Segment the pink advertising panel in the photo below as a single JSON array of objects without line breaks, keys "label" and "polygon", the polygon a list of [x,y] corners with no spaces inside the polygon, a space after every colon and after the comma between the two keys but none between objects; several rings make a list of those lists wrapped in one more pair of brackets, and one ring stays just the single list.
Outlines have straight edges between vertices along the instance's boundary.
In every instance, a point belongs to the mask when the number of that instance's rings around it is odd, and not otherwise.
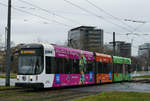
[{"label": "pink advertising panel", "polygon": [[75,49],[67,48],[58,46],[54,46],[55,54],[56,57],[65,58],[75,59],[79,59],[79,57],[81,53],[85,56],[86,60],[88,60],[93,61],[94,59],[93,52],[84,51]]},{"label": "pink advertising panel", "polygon": [[[80,85],[80,81],[81,75],[79,74],[55,74],[54,78],[53,87],[69,86],[78,85]],[[92,73],[84,74],[84,76],[85,80],[84,80],[83,84],[94,84],[94,73],[90,72]]]}]

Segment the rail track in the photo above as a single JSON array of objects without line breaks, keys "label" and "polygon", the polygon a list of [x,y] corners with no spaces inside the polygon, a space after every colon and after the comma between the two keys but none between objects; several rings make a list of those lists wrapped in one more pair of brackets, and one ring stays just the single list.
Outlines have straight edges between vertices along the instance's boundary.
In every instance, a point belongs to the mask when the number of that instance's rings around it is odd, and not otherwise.
[{"label": "rail track", "polygon": [[86,96],[98,94],[95,92],[75,91],[71,89],[67,88],[68,89],[45,89],[40,90],[26,89],[18,88],[18,89],[2,90],[0,90],[0,101],[71,101],[78,98]]}]

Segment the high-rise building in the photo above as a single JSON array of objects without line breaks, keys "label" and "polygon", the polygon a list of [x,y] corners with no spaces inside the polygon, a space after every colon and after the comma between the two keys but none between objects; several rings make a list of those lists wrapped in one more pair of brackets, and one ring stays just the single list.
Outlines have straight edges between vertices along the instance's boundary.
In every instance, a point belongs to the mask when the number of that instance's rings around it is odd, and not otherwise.
[{"label": "high-rise building", "polygon": [[138,50],[138,54],[139,56],[143,56],[150,57],[150,43],[145,43],[141,45],[140,45]]},{"label": "high-rise building", "polygon": [[68,33],[68,46],[73,48],[85,50],[92,51],[98,51],[102,50],[103,46],[103,30],[101,29],[96,29],[95,27],[89,26],[82,26],[75,28],[71,29]]},{"label": "high-rise building", "polygon": [[141,64],[142,70],[146,70],[146,71],[150,70],[150,43],[145,43],[141,45],[140,45],[138,50],[138,54],[141,59],[140,66]]},{"label": "high-rise building", "polygon": [[[131,57],[131,43],[126,43],[123,41],[117,41],[115,42],[116,44],[115,48],[116,50],[116,55],[118,56],[127,57]],[[113,42],[109,42],[109,44],[105,45],[106,48],[112,50],[113,50]]]}]

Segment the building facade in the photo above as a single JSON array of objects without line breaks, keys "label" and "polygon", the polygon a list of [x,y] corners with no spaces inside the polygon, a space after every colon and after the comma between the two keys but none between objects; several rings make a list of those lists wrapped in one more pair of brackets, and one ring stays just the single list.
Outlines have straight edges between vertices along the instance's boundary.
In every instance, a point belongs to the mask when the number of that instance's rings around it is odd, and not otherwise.
[{"label": "building facade", "polygon": [[97,51],[97,52],[101,50],[103,47],[103,30],[101,29],[96,29],[95,27],[87,26],[81,26],[70,30],[68,33],[68,46],[76,49],[80,49],[90,51]]},{"label": "building facade", "polygon": [[149,71],[150,69],[150,43],[145,43],[141,45],[140,44],[138,51],[138,56],[139,56],[141,60],[140,64],[142,68],[142,70],[144,70]]},{"label": "building facade", "polygon": [[140,45],[138,50],[138,54],[139,56],[143,56],[150,57],[150,43],[145,43],[141,45]]},{"label": "building facade", "polygon": [[[126,43],[123,41],[118,41],[114,42],[116,43],[115,49],[116,51],[115,55],[125,57],[131,57],[131,43]],[[105,45],[106,48],[112,50],[113,50],[113,42],[109,42],[109,44]]]}]

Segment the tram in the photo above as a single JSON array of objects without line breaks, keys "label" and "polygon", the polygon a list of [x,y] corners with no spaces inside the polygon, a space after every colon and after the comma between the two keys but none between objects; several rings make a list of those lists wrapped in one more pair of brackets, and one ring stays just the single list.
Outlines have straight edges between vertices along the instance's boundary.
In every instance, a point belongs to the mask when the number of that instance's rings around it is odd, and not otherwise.
[{"label": "tram", "polygon": [[[19,53],[17,81],[14,86],[20,87],[41,88],[50,88],[55,87],[74,86],[81,85],[98,84],[112,82],[116,82],[130,80],[131,78],[129,70],[130,70],[131,60],[130,58],[126,58],[108,55],[99,53],[95,53],[87,51],[69,48],[64,47],[50,44],[44,44],[38,43],[40,44],[35,43],[37,44],[27,44],[21,47],[19,51]],[[86,63],[86,64],[83,72],[81,74],[80,67],[80,61],[81,57],[80,56],[82,53],[85,59]]]}]

